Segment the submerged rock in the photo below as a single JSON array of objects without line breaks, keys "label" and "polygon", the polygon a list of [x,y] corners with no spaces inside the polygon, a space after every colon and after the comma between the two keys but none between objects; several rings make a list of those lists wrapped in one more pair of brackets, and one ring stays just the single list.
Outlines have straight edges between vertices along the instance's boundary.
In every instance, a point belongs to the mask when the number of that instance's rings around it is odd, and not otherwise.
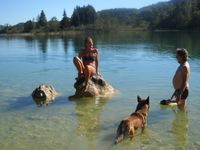
[{"label": "submerged rock", "polygon": [[32,93],[32,97],[35,102],[38,106],[43,106],[41,105],[47,104],[53,101],[54,101],[55,98],[58,94],[54,88],[53,86],[49,85],[41,84],[43,85],[39,85]]},{"label": "submerged rock", "polygon": [[84,82],[84,78],[77,79],[74,85],[74,87],[76,90],[75,95],[69,97],[69,99],[79,98],[86,97],[94,97],[105,96],[110,95],[114,93],[114,88],[106,81],[99,75],[95,75],[91,77],[88,82],[88,87],[86,91],[85,92],[83,88],[85,83]]}]

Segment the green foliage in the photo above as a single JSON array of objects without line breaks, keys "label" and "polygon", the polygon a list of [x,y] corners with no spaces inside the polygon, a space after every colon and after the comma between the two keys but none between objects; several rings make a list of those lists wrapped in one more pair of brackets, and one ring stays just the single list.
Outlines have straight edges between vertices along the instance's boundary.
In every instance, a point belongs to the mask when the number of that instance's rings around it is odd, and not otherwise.
[{"label": "green foliage", "polygon": [[48,30],[51,32],[55,32],[59,31],[59,22],[56,17],[53,17],[48,23]]},{"label": "green foliage", "polygon": [[182,29],[187,28],[188,25],[190,21],[192,16],[191,15],[191,1],[189,0],[185,0],[183,1],[177,1],[176,3],[176,7],[175,7],[173,16],[174,18],[174,24],[177,29]]},{"label": "green foliage", "polygon": [[61,21],[60,22],[60,28],[63,30],[69,27],[70,25],[70,20],[67,16],[66,12],[64,9],[63,16],[63,17]]},{"label": "green foliage", "polygon": [[80,8],[78,5],[74,10],[71,18],[71,22],[73,26],[79,26],[81,24],[80,21],[80,11],[79,13]]},{"label": "green foliage", "polygon": [[[194,25],[192,25],[194,20],[192,19],[195,17],[194,13],[194,9],[198,4],[199,3],[198,0],[172,0],[168,2],[164,2],[153,5],[140,9],[139,20],[144,20],[150,23],[150,26],[148,26],[152,29],[172,29],[179,30],[190,29],[194,29]],[[199,23],[198,26],[200,25]]]},{"label": "green foliage", "polygon": [[[104,10],[99,12],[100,17],[103,19],[103,22],[111,22],[116,23],[120,25],[131,25],[136,23],[136,18],[138,11],[137,9],[124,9],[121,8],[117,9],[112,9]],[[112,20],[116,20],[113,22],[114,21],[110,21],[110,19]],[[114,24],[112,25],[117,25],[115,24]]]},{"label": "green foliage", "polygon": [[192,7],[192,11],[193,9],[192,13],[192,17],[189,23],[189,28],[195,29],[196,30],[200,30],[200,1],[198,0],[194,1],[193,0]]},{"label": "green foliage", "polygon": [[170,0],[172,1],[162,2],[139,9],[125,9],[121,8],[104,10],[96,12],[93,6],[89,5],[81,7],[80,6],[76,6],[71,17],[72,18],[68,18],[65,9],[63,13],[63,18],[59,22],[55,16],[49,21],[47,22],[46,16],[43,9],[38,17],[36,22],[30,20],[24,23],[22,23],[12,26],[7,25],[5,26],[0,26],[0,33],[9,33],[32,32],[54,32],[73,29],[78,30],[98,30],[103,31],[124,30],[139,30],[176,30],[200,30],[200,0]]},{"label": "green foliage", "polygon": [[85,25],[94,24],[96,19],[97,19],[97,14],[94,8],[90,5],[81,7],[77,6],[74,10],[73,15],[72,13],[71,21],[72,25],[76,27],[81,25]]},{"label": "green foliage", "polygon": [[47,26],[47,21],[46,16],[43,10],[42,10],[38,18],[37,25],[38,28],[43,28],[44,30]]},{"label": "green foliage", "polygon": [[27,33],[32,31],[35,27],[35,23],[32,21],[30,20],[24,23],[24,32],[26,32]]}]

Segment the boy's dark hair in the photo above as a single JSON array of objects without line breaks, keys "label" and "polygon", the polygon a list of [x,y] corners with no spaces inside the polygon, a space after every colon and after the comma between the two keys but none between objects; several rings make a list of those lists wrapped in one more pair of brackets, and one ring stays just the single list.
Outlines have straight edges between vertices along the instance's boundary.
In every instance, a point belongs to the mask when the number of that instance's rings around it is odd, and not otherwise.
[{"label": "boy's dark hair", "polygon": [[188,53],[187,49],[183,48],[177,48],[176,52],[178,56],[179,55],[184,61],[187,61]]}]

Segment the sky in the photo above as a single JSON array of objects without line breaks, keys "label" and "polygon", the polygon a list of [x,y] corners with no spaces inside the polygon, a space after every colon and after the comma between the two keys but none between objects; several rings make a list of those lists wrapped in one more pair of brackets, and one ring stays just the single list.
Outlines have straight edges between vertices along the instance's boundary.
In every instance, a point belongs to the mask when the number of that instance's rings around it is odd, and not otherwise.
[{"label": "sky", "polygon": [[46,16],[47,20],[49,20],[53,17],[55,17],[59,20],[61,20],[63,16],[63,11],[65,10],[68,17],[71,17],[73,11],[76,6],[83,6],[92,5],[95,9],[97,11],[114,8],[139,8],[160,2],[164,2],[169,0],[1,0],[0,5],[0,25],[4,25],[8,24],[10,25],[14,25],[21,22],[26,22],[26,21],[36,19],[41,12],[43,10]]}]

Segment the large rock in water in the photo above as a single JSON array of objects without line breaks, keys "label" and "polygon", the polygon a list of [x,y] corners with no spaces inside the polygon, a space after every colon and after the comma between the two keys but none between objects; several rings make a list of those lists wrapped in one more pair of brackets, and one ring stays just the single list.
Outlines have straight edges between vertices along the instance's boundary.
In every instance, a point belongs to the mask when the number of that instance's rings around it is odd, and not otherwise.
[{"label": "large rock in water", "polygon": [[32,97],[35,102],[38,106],[43,106],[41,105],[47,104],[55,100],[55,97],[59,94],[56,91],[53,86],[49,85],[41,84],[43,85],[39,85],[32,93]]},{"label": "large rock in water", "polygon": [[84,86],[84,78],[78,79],[76,81],[74,85],[74,86],[76,90],[75,95],[69,97],[69,99],[79,98],[86,97],[94,97],[105,96],[110,95],[114,93],[114,88],[106,81],[100,76],[95,75],[91,77],[88,82],[88,88],[85,92],[83,88]]}]

